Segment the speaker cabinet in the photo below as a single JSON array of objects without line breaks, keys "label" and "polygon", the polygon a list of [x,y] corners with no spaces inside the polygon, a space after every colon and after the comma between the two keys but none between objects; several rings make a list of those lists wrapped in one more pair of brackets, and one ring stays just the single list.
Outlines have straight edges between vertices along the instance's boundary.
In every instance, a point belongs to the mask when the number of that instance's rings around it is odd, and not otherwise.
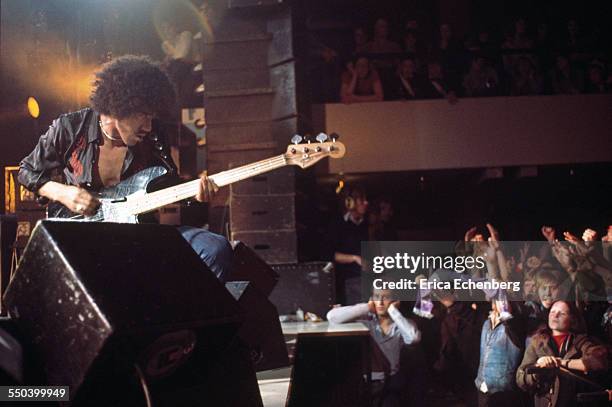
[{"label": "speaker cabinet", "polygon": [[38,223],[23,254],[15,275],[6,292],[5,299],[10,314],[27,338],[31,338],[30,346],[41,358],[48,384],[69,386],[72,405],[144,405],[144,382],[155,406],[188,406],[205,404],[239,406],[262,406],[254,371],[236,334],[243,316],[239,305],[174,227],[148,224],[131,225],[123,224],[42,221]]},{"label": "speaker cabinet", "polygon": [[289,366],[287,350],[277,310],[275,306],[258,290],[254,289],[253,284],[247,281],[234,281],[226,283],[226,287],[246,313],[245,321],[239,331],[239,336],[249,349],[251,359],[256,370],[260,371],[274,369]]}]

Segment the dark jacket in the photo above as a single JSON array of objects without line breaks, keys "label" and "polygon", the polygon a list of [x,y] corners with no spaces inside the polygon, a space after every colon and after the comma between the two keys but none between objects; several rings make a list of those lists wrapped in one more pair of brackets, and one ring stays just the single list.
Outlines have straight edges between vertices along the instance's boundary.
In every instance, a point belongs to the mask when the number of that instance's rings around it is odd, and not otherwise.
[{"label": "dark jacket", "polygon": [[441,343],[439,359],[435,366],[437,370],[445,371],[450,373],[463,372],[462,377],[465,381],[472,381],[477,374],[479,361],[479,342],[483,320],[477,312],[471,308],[470,303],[457,301],[452,306],[448,308],[447,313],[441,325]]},{"label": "dark jacket", "polygon": [[[560,355],[557,347],[549,334],[545,333],[538,333],[531,341],[529,346],[525,352],[523,359],[516,373],[516,382],[521,389],[535,393],[535,407],[545,407],[549,406],[556,407],[576,405],[576,381],[561,375],[547,377],[543,375],[526,374],[526,367],[535,364],[538,358],[545,356],[552,356],[561,357],[565,360],[576,359],[581,359],[589,372],[596,371],[604,371],[608,368],[607,351],[605,347],[598,344],[585,335],[571,335],[567,350],[564,355]],[[595,391],[598,389],[590,389],[584,391]]]},{"label": "dark jacket", "polygon": [[[89,107],[75,112],[61,115],[58,119],[54,120],[46,133],[42,135],[33,151],[21,161],[18,179],[28,190],[35,192],[46,183],[51,180],[55,171],[63,171],[66,184],[95,188],[94,165],[98,156],[100,142],[102,135],[99,124],[100,115]],[[123,163],[121,179],[126,178],[141,170],[154,165],[162,165],[172,172],[177,169],[164,142],[159,123],[154,120],[152,133],[136,146],[129,148]]]}]

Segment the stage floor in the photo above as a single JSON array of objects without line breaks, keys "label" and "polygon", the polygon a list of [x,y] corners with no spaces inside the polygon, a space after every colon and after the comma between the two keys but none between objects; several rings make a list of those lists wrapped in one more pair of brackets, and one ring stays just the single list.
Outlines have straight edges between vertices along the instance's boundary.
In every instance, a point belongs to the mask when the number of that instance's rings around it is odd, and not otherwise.
[{"label": "stage floor", "polygon": [[257,374],[258,382],[261,396],[265,407],[284,407],[286,402],[289,387],[291,367],[278,369],[261,372]]}]

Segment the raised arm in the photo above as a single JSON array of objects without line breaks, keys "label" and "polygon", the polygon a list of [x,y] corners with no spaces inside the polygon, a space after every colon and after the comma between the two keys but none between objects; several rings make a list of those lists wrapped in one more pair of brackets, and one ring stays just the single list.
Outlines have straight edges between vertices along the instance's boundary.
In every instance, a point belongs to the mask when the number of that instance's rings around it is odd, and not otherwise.
[{"label": "raised arm", "polygon": [[327,319],[330,323],[339,324],[343,323],[352,322],[361,319],[367,319],[368,313],[372,311],[370,305],[367,303],[361,303],[355,305],[338,307],[331,309],[327,314]]}]

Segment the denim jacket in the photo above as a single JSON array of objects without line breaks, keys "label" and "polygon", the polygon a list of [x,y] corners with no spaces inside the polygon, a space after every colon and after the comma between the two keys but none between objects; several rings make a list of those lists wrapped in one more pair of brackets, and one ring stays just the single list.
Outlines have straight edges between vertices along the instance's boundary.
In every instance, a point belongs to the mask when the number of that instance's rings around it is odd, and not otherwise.
[{"label": "denim jacket", "polygon": [[475,380],[476,387],[481,390],[483,381],[486,385],[487,393],[515,390],[515,374],[522,357],[522,349],[511,338],[509,321],[499,323],[493,330],[491,320],[487,319],[484,323],[481,335],[480,350],[480,361],[478,370],[478,374]]}]

